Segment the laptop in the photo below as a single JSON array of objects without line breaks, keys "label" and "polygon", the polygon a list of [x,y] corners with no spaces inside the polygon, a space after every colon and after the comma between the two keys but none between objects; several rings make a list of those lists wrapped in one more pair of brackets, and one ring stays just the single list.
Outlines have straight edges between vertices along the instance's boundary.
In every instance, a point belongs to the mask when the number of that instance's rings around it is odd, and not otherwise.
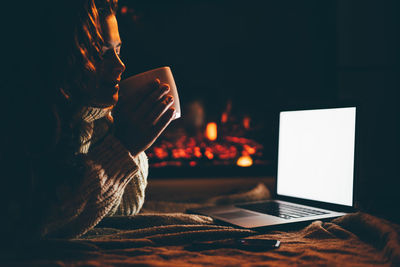
[{"label": "laptop", "polygon": [[281,111],[279,115],[279,132],[276,188],[275,197],[271,200],[222,206],[206,207],[191,210],[188,212],[210,216],[217,220],[245,228],[255,229],[294,224],[316,220],[323,220],[341,216],[354,209],[355,150],[356,146],[356,106],[345,106],[347,107]]}]

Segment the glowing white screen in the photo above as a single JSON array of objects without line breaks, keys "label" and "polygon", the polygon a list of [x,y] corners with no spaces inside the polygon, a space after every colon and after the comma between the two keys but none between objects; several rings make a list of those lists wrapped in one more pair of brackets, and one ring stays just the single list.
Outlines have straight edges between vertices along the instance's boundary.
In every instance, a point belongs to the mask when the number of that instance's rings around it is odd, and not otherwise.
[{"label": "glowing white screen", "polygon": [[277,193],[281,195],[351,206],[353,197],[354,150],[355,146],[355,131],[356,107],[344,108],[322,109],[314,110],[281,112],[280,117],[277,186]]}]

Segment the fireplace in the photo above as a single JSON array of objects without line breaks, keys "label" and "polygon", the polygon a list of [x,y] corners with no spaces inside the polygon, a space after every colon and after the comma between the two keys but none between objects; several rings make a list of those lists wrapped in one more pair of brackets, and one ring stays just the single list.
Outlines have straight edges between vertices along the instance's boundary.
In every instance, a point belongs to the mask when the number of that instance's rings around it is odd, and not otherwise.
[{"label": "fireplace", "polygon": [[228,101],[224,110],[219,114],[218,119],[208,120],[205,115],[207,106],[196,100],[184,105],[183,118],[173,122],[147,152],[152,177],[182,177],[205,176],[254,176],[271,174],[271,160],[265,155],[265,144],[257,138],[261,129],[259,124],[248,115],[236,116],[232,114],[232,101]]},{"label": "fireplace", "polygon": [[183,117],[173,122],[147,152],[150,165],[150,177],[270,176],[275,174],[277,147],[278,110],[285,106],[300,103],[317,103],[338,98],[336,60],[337,42],[335,3],[330,1],[283,2],[277,1],[138,1],[120,0],[117,14],[122,43],[121,56],[126,65],[125,78],[138,73],[161,66],[171,66],[178,89]]}]

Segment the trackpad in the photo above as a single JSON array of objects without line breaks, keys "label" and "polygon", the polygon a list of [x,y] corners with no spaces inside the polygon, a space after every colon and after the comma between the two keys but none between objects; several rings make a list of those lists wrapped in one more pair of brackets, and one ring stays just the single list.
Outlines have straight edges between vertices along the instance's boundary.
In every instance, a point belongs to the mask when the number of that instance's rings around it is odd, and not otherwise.
[{"label": "trackpad", "polygon": [[215,214],[213,215],[216,216],[220,217],[224,219],[231,219],[242,218],[249,217],[258,216],[260,215],[256,214],[250,212],[238,210],[238,211],[229,212],[225,213],[221,213]]}]

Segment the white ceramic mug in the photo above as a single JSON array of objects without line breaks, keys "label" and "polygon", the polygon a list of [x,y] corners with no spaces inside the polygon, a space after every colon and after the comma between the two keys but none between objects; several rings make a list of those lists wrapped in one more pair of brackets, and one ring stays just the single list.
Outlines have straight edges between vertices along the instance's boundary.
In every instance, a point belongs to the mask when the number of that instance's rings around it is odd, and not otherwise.
[{"label": "white ceramic mug", "polygon": [[125,98],[124,102],[127,102],[127,100],[132,104],[139,104],[143,98],[151,93],[154,88],[154,83],[155,79],[159,79],[161,83],[166,83],[170,86],[170,90],[169,94],[173,95],[174,101],[173,106],[176,111],[175,115],[173,119],[181,118],[181,112],[179,98],[176,85],[170,67],[166,66],[147,71],[130,77],[120,82],[120,95]]}]

